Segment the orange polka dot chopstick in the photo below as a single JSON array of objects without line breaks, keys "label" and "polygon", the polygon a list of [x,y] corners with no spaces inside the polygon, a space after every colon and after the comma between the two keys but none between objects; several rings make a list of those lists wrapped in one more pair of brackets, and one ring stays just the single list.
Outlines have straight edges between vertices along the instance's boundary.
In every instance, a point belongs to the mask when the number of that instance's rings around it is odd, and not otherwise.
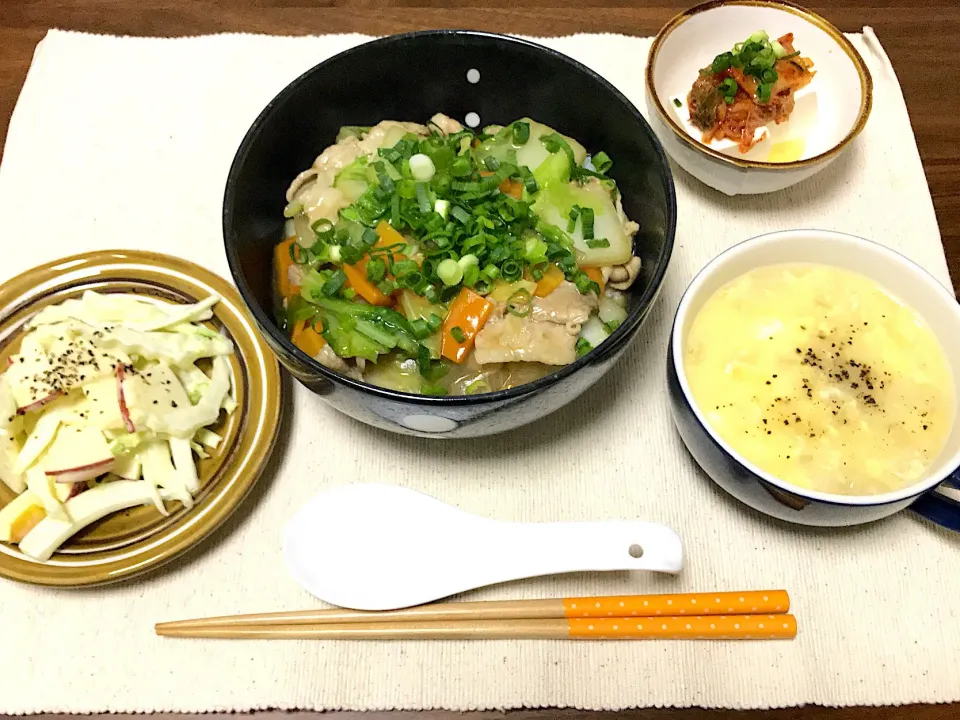
[{"label": "orange polka dot chopstick", "polygon": [[339,609],[270,613],[158,623],[156,634],[175,637],[236,638],[393,639],[682,639],[791,639],[797,634],[796,618],[786,613],[790,602],[785,590],[571,598],[561,599],[454,603],[436,604],[385,612],[364,612]]},{"label": "orange polka dot chopstick", "polygon": [[673,595],[646,595],[572,598],[563,599],[565,618],[609,617],[614,616],[701,615],[763,614],[784,613],[789,610],[790,604],[787,592],[782,590],[677,594]]}]

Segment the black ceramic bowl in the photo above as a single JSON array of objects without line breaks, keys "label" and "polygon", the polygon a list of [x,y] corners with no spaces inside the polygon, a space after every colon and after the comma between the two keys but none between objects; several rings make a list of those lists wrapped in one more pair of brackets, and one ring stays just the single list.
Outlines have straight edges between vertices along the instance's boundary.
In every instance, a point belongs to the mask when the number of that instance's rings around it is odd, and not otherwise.
[{"label": "black ceramic bowl", "polygon": [[[556,410],[588,389],[611,367],[637,333],[659,291],[672,252],[676,219],[674,184],[667,159],[655,135],[634,105],[602,77],[562,54],[520,39],[472,31],[430,31],[387,37],[355,47],[316,66],[287,86],[260,114],[241,143],[229,173],[223,207],[223,227],[227,257],[235,283],[270,346],[294,377],[342,412],[375,426],[407,434],[453,437],[480,436],[513,429]],[[643,271],[631,291],[628,318],[606,342],[586,356],[537,381],[507,390],[472,396],[430,397],[387,390],[350,379],[322,366],[293,345],[272,318],[271,251],[281,239],[286,188],[331,143],[342,125],[371,125],[385,119],[423,122],[439,111],[462,121],[475,112],[482,126],[529,116],[579,140],[590,151],[605,150],[615,162],[611,174],[618,181],[627,215],[641,226],[635,238],[635,253],[642,258]],[[479,71],[479,82],[467,81],[470,69]]]}]

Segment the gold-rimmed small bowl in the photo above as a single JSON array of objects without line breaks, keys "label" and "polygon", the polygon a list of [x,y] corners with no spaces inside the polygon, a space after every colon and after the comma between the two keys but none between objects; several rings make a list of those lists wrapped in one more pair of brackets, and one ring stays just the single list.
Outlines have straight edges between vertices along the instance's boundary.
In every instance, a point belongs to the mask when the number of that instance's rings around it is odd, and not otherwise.
[{"label": "gold-rimmed small bowl", "polygon": [[[872,107],[872,78],[862,57],[846,37],[825,19],[807,9],[779,0],[715,0],[694,7],[677,15],[662,28],[651,45],[645,75],[647,108],[649,121],[668,154],[685,170],[708,185],[728,195],[765,193],[785,189],[821,171],[841,154],[865,127]],[[714,57],[763,29],[772,39],[793,32],[795,47],[814,62],[815,75],[810,85],[798,93],[796,106],[788,121],[771,129],[769,138],[744,155],[731,143],[704,143],[700,131],[691,125],[685,99],[701,69],[710,64]]]}]

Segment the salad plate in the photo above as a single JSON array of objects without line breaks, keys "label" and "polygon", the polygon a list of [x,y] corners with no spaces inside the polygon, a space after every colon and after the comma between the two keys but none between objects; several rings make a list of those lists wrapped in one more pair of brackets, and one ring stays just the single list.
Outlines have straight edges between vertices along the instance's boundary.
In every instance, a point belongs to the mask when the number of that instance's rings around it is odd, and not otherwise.
[{"label": "salad plate", "polygon": [[[134,303],[176,312],[178,307],[198,304],[194,325],[230,349],[229,354],[214,359],[213,384],[217,378],[216,363],[229,364],[231,383],[229,412],[212,411],[216,420],[202,429],[218,439],[205,449],[194,442],[196,457],[190,469],[195,485],[187,496],[174,497],[166,488],[156,502],[144,502],[103,516],[66,539],[47,560],[41,562],[10,542],[0,543],[0,577],[45,585],[76,587],[116,582],[151,570],[191,548],[216,529],[237,508],[257,480],[273,448],[279,424],[282,389],[278,363],[260,337],[233,287],[210,271],[180,259],[156,253],[124,250],[84,253],[45,264],[8,281],[0,289],[0,369],[24,358],[23,341],[42,311],[48,314],[68,300],[76,302],[122,294]],[[72,499],[80,499],[111,483],[92,479]],[[0,482],[0,511],[20,495]],[[119,404],[128,427],[137,408],[125,406],[121,389]],[[171,410],[158,413],[159,418],[174,418]],[[117,386],[124,386],[123,373],[118,369]],[[138,470],[135,478],[120,483],[140,483]],[[202,402],[191,396],[195,408]],[[131,364],[126,371],[136,372]]]}]

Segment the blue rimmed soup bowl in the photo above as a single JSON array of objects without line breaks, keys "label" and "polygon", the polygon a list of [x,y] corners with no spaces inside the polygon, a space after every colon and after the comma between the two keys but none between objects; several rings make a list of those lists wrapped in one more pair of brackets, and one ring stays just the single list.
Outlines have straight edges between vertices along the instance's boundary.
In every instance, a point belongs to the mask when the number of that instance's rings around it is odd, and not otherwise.
[{"label": "blue rimmed soup bowl", "polygon": [[859,273],[872,280],[919,313],[944,348],[953,376],[954,409],[960,406],[960,307],[952,294],[929,273],[905,257],[877,243],[851,235],[821,230],[790,230],[760,236],[735,245],[705,266],[686,289],[676,313],[667,353],[668,387],[674,421],[686,448],[709,477],[732,496],[755,509],[785,521],[812,526],[846,526],[875,521],[909,507],[942,526],[960,531],[960,428],[955,418],[944,449],[917,483],[890,492],[873,495],[847,495],[827,493],[801,487],[766,472],[740,455],[712,428],[704,412],[695,401],[684,368],[686,341],[693,321],[708,299],[724,285],[758,267],[790,263],[828,265]]}]

